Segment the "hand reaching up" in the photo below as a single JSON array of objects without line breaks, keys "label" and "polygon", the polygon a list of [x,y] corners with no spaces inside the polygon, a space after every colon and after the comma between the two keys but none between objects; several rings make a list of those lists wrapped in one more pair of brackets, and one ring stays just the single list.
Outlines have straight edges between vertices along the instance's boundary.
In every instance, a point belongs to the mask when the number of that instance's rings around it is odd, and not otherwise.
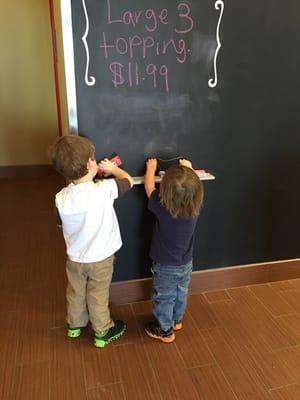
[{"label": "hand reaching up", "polygon": [[156,158],[149,158],[146,162],[146,168],[147,172],[152,172],[154,175],[157,168],[157,162]]},{"label": "hand reaching up", "polygon": [[192,166],[192,163],[188,160],[184,159],[180,159],[179,162],[180,165],[190,168],[194,168]]},{"label": "hand reaching up", "polygon": [[113,174],[113,170],[116,166],[117,165],[109,160],[110,159],[105,158],[105,159],[101,161],[98,165],[99,168],[103,171],[104,175],[104,176],[108,176]]}]

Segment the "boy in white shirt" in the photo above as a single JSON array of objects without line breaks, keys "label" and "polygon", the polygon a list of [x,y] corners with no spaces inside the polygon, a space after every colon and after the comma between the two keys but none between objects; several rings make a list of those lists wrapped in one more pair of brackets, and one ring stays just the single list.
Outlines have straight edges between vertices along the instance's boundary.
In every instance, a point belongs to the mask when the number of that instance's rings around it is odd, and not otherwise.
[{"label": "boy in white shirt", "polygon": [[[94,333],[94,346],[102,347],[121,336],[125,331],[126,327],[123,321],[111,319],[109,307],[109,290],[113,272],[114,254],[122,245],[118,221],[113,206],[114,200],[120,197],[133,186],[133,181],[130,175],[107,159],[101,161],[99,166],[95,160],[95,147],[88,139],[75,135],[68,135],[60,138],[51,148],[51,156],[53,164],[57,171],[71,182],[56,195],[55,200],[57,212],[62,227],[67,253],[66,271],[68,280],[67,291],[67,312],[68,336],[72,338],[80,336],[82,328],[86,326],[90,320]],[[96,184],[93,180],[97,173],[100,166],[105,175],[113,175],[114,179],[99,180]]]}]

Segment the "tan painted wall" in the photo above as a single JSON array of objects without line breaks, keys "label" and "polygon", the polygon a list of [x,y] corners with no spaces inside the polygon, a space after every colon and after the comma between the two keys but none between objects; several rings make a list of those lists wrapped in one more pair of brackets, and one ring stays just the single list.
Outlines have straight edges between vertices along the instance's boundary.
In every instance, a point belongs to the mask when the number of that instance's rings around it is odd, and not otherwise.
[{"label": "tan painted wall", "polygon": [[57,117],[52,54],[51,31],[50,27],[49,6],[48,0],[9,0],[1,3],[0,24],[1,28],[0,45],[1,52],[0,73],[0,166],[13,165],[48,164],[47,147],[59,136]]}]

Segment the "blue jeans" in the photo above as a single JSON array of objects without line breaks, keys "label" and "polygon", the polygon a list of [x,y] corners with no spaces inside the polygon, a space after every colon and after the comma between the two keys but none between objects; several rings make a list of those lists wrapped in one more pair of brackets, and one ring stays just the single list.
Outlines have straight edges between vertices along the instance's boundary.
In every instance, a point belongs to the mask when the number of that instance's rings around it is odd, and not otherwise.
[{"label": "blue jeans", "polygon": [[193,267],[192,261],[187,264],[179,266],[164,265],[159,263],[154,262],[152,267],[153,283],[152,301],[153,313],[159,323],[161,328],[165,331],[173,327],[174,321],[181,321],[183,317],[186,308],[188,288],[191,277],[191,274]]}]

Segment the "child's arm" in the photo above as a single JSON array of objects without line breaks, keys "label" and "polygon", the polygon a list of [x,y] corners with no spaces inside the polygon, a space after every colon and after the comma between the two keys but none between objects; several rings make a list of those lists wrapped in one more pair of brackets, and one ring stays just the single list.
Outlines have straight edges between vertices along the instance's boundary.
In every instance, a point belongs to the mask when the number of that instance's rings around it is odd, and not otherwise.
[{"label": "child's arm", "polygon": [[146,165],[146,172],[144,180],[144,187],[148,198],[150,198],[150,197],[152,193],[155,189],[155,180],[154,180],[156,168],[157,168],[157,161],[158,160],[151,158],[147,160]]},{"label": "child's arm", "polygon": [[120,180],[123,179],[127,179],[129,182],[131,188],[133,185],[133,180],[131,176],[124,170],[118,167],[112,162],[107,159],[103,159],[99,164],[99,165],[106,175],[112,175],[116,178]]}]

